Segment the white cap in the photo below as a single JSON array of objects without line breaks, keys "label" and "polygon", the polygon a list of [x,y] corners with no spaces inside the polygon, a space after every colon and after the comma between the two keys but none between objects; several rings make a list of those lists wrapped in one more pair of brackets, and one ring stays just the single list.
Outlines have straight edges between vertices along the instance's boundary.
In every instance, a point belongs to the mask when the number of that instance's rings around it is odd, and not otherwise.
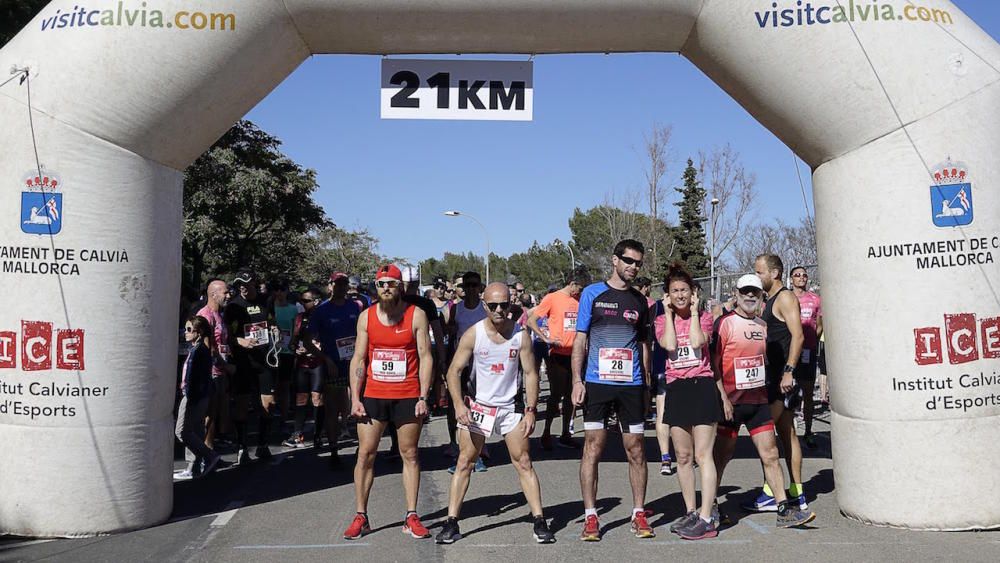
[{"label": "white cap", "polygon": [[417,281],[418,277],[418,273],[417,268],[410,266],[401,266],[402,282],[408,282]]},{"label": "white cap", "polygon": [[747,274],[740,277],[737,282],[736,287],[738,289],[749,287],[753,287],[758,289],[763,290],[762,282],[758,276],[754,274]]}]

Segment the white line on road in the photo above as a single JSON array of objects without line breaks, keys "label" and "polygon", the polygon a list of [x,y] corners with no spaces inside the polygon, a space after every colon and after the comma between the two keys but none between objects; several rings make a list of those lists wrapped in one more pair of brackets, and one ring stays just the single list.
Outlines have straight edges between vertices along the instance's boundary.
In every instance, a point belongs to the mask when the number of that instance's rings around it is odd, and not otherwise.
[{"label": "white line on road", "polygon": [[745,519],[740,522],[747,524],[750,528],[759,533],[765,535],[770,533],[769,529],[765,526],[753,521],[749,519]]},{"label": "white line on road", "polygon": [[31,540],[25,541],[9,544],[4,545],[0,545],[0,551],[10,549],[28,546],[31,545],[42,544],[54,541],[57,541],[54,539],[41,539],[37,540]]},{"label": "white line on road", "polygon": [[234,546],[233,549],[240,549],[245,550],[254,549],[267,550],[290,549],[321,549],[347,547],[367,547],[371,545],[367,543],[351,543],[349,544],[316,544],[294,545],[260,545],[238,546]]},{"label": "white line on road", "polygon": [[234,501],[227,505],[226,510],[219,513],[209,526],[212,527],[221,527],[227,525],[237,512],[239,508],[243,505],[243,501]]},{"label": "white line on road", "polygon": [[720,545],[746,544],[751,543],[751,540],[736,540],[712,539],[708,541],[669,540],[665,541],[646,541],[642,542],[642,545],[686,545],[697,546]]}]

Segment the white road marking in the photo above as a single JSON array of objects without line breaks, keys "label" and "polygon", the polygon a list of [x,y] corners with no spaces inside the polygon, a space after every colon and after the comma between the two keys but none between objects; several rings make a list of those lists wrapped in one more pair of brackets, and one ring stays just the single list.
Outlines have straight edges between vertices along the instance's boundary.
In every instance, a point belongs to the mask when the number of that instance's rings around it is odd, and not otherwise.
[{"label": "white road marking", "polygon": [[48,543],[57,540],[53,539],[41,539],[37,540],[30,540],[9,544],[4,545],[0,545],[0,551],[10,549],[28,546],[32,545]]},{"label": "white road marking", "polygon": [[769,534],[770,530],[765,526],[758,523],[748,518],[741,521],[742,523],[746,523],[750,528],[757,532],[761,534]]},{"label": "white road marking", "polygon": [[237,512],[239,508],[243,505],[243,501],[234,501],[227,505],[226,510],[219,513],[209,526],[212,527],[221,527],[227,525]]},{"label": "white road marking", "polygon": [[260,545],[238,546],[234,546],[233,549],[250,550],[250,549],[269,550],[292,549],[321,549],[347,547],[367,547],[371,545],[367,543],[350,543],[346,544],[315,544],[293,545]]}]

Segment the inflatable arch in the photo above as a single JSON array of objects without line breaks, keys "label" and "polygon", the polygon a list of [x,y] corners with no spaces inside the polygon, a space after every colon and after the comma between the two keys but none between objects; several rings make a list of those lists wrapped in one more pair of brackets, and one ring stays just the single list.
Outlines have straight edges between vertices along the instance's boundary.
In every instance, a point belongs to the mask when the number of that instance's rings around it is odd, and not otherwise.
[{"label": "inflatable arch", "polygon": [[1000,223],[1000,46],[946,0],[509,0],[489,2],[474,0],[124,0],[83,5],[76,0],[55,0],[0,52],[1,81],[28,67],[30,79],[0,86],[0,288],[0,445],[0,531],[33,536],[74,536],[136,529],[165,521],[172,510],[171,440],[181,228],[182,170],[311,54],[473,53],[680,52],[812,166],[834,399],[833,448],[838,503],[844,514],[869,523],[920,529],[960,529],[1000,527],[1000,453],[995,446],[1000,438],[1000,301],[997,296]]}]

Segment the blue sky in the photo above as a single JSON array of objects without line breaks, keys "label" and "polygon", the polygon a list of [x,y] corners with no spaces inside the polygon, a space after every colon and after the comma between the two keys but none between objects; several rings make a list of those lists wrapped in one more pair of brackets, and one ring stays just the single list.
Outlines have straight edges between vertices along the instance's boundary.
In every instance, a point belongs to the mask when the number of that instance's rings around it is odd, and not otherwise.
[{"label": "blue sky", "polygon": [[[380,56],[313,56],[246,116],[285,143],[282,150],[297,162],[318,172],[318,200],[333,221],[345,228],[368,228],[380,241],[380,253],[416,260],[451,252],[485,252],[482,230],[470,220],[442,216],[446,209],[459,209],[478,218],[488,228],[494,252],[503,256],[526,249],[531,243],[570,238],[567,222],[575,206],[586,209],[603,202],[606,193],[640,189],[643,184],[642,137],[657,123],[673,125],[675,160],[665,181],[677,185],[686,158],[712,146],[730,143],[741,155],[745,167],[757,175],[761,219],[804,216],[805,211],[791,151],[684,58],[674,54],[540,55],[534,58],[534,122],[486,122],[381,120],[379,116]],[[956,0],[956,4],[991,35],[1000,40],[1000,4],[994,0]],[[799,161],[810,209],[812,201],[808,166]],[[524,55],[511,55],[505,59],[524,60]]]}]

